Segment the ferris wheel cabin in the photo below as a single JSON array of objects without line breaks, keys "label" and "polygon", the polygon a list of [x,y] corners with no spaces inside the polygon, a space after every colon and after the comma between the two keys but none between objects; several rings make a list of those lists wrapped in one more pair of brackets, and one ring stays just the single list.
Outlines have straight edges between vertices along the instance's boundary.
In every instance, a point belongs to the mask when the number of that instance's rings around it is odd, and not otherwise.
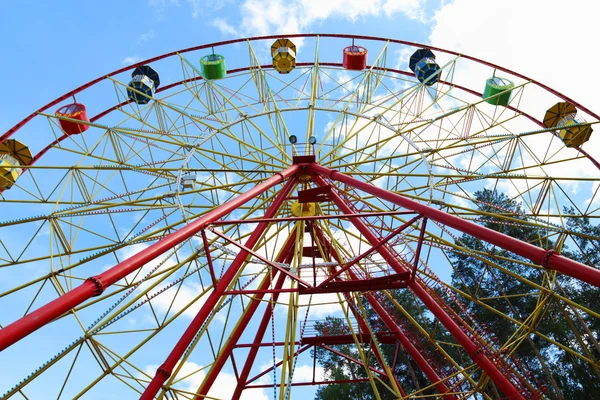
[{"label": "ferris wheel cabin", "polygon": [[367,54],[368,52],[366,48],[352,44],[351,46],[344,48],[343,53],[343,68],[350,70],[355,70],[359,71],[365,69],[367,64]]},{"label": "ferris wheel cabin", "polygon": [[156,89],[160,86],[160,81],[159,74],[154,69],[147,65],[135,68],[132,74],[132,79],[128,86],[127,93],[130,100],[138,104],[147,104],[152,99]]},{"label": "ferris wheel cabin", "polygon": [[274,69],[281,74],[287,74],[295,68],[296,64],[296,46],[291,40],[287,39],[277,39],[271,47],[272,60]]},{"label": "ferris wheel cabin", "polygon": [[424,49],[418,49],[410,58],[409,63],[409,67],[413,72],[418,80],[428,86],[432,86],[438,81],[440,66],[435,62],[436,55],[429,49],[422,48]]},{"label": "ferris wheel cabin", "polygon": [[[85,131],[89,128],[88,124],[89,120],[87,116],[85,105],[78,103],[73,103],[64,106],[58,109],[55,114],[59,119],[59,123],[64,133],[68,135],[79,134]],[[85,123],[80,123],[63,119],[65,118],[80,121]]]},{"label": "ferris wheel cabin", "polygon": [[503,106],[507,106],[510,101],[512,90],[515,86],[513,82],[505,78],[497,77],[494,76],[486,80],[486,83],[483,95],[483,97],[487,103],[498,106],[499,105]]},{"label": "ferris wheel cabin", "polygon": [[205,79],[210,80],[225,78],[226,74],[225,57],[221,55],[215,53],[205,56],[200,59],[202,73]]},{"label": "ferris wheel cabin", "polygon": [[0,145],[0,190],[10,189],[17,180],[22,170],[19,166],[26,166],[30,164],[32,159],[31,153],[28,147],[16,140],[12,139],[8,139]]},{"label": "ferris wheel cabin", "polygon": [[546,127],[551,128],[555,127],[558,128],[555,132],[562,140],[567,147],[576,148],[589,140],[593,130],[590,124],[585,121],[582,117],[577,115],[577,109],[573,104],[566,102],[559,102],[546,111],[543,122]]}]

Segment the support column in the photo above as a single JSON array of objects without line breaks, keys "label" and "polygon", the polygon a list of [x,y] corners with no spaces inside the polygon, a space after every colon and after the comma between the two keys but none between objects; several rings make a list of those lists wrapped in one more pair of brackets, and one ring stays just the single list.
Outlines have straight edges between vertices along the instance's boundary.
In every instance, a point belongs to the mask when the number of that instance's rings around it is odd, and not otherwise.
[{"label": "support column", "polygon": [[398,340],[432,383],[445,400],[456,400],[456,396],[451,394],[445,394],[451,391],[442,379],[417,349],[404,334],[379,302],[372,294],[368,294],[367,296],[369,303],[386,325],[395,335]]},{"label": "support column", "polygon": [[[224,347],[211,367],[208,373],[197,392],[196,397],[203,399],[207,395],[226,361],[231,355],[233,350],[241,336],[262,300],[266,293],[262,292],[253,297],[250,304],[234,329]],[[283,263],[291,252],[295,241],[295,230],[292,231],[275,261],[279,263]],[[279,271],[274,269],[272,274],[267,275],[259,288],[260,290],[267,289]],[[282,287],[286,275],[280,274],[284,277],[278,279],[276,286]]]},{"label": "support column", "polygon": [[[240,251],[197,314],[179,340],[165,361],[158,369],[154,377],[140,398],[142,400],[149,400],[154,398],[164,383],[170,376],[176,364],[184,353],[214,308],[220,298],[238,273],[239,269],[246,259],[249,253],[241,249]],[[275,215],[291,191],[296,185],[297,179],[293,178],[289,180],[265,213],[265,218],[270,218]],[[259,224],[250,236],[246,243],[246,247],[253,249],[269,225],[266,221]],[[295,170],[292,165],[289,170]],[[282,175],[279,180],[284,178]]]},{"label": "support column", "polygon": [[[377,300],[371,294],[367,294],[369,302],[376,312],[384,322],[388,329],[393,332],[395,336],[431,382],[436,388],[440,394],[442,394],[444,399],[451,400],[456,400],[455,395],[445,395],[451,391],[428,362],[398,327],[387,313],[381,306]],[[343,261],[334,250],[330,243],[325,237],[320,229],[316,231],[320,240],[324,241],[327,246],[331,248],[331,254],[342,267]],[[351,278],[356,279],[356,277],[350,269]]]},{"label": "support column", "polygon": [[[484,353],[479,345],[472,341],[459,326],[416,280],[408,280],[407,285],[434,315],[446,328],[471,357],[501,389],[505,394],[513,399],[525,399],[521,393]],[[377,250],[389,265],[398,273],[409,271],[394,256],[386,247],[381,247]],[[367,240],[372,245],[378,244],[379,240],[363,221],[357,218],[353,218],[349,220]],[[330,194],[330,198],[340,209],[343,213],[353,213],[352,209],[333,190]],[[313,178],[319,185],[323,186],[327,183],[318,175]],[[316,171],[324,167],[313,165]],[[332,171],[325,168],[326,171]]]},{"label": "support column", "polygon": [[[271,315],[274,311],[270,302],[266,308],[259,326],[252,346],[249,351],[246,361],[238,379],[238,382],[233,395],[232,399],[239,399],[246,385],[250,373],[258,352],[259,350],[259,346],[264,336],[271,318]],[[275,288],[278,289],[282,288],[285,281],[285,275],[280,274],[278,281],[276,283]],[[272,294],[272,301],[273,303],[277,302],[280,292],[276,292]]]}]

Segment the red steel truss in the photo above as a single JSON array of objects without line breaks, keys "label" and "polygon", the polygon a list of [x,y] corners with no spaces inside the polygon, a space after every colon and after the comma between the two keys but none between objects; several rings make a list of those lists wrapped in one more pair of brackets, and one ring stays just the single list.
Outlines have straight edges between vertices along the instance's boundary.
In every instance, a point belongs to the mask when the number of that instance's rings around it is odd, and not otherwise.
[{"label": "red steel truss", "polygon": [[[273,311],[271,304],[265,308],[252,343],[238,343],[265,298],[274,304],[282,293],[342,293],[357,322],[358,339],[349,334],[306,336],[296,343],[296,355],[317,347],[335,352],[331,345],[343,343],[399,343],[444,399],[456,399],[473,383],[469,375],[453,364],[447,355],[414,326],[414,322],[402,318],[383,291],[387,289],[406,288],[415,294],[505,395],[513,399],[539,398],[541,388],[537,387],[518,360],[501,352],[493,334],[471,314],[466,306],[429,271],[427,279],[415,274],[427,220],[432,220],[527,258],[547,269],[559,272],[600,287],[600,270],[582,264],[552,252],[532,245],[311,162],[303,159],[233,200],[221,205],[139,253],[99,275],[89,278],[80,286],[0,330],[0,351],[11,345],[92,297],[100,295],[105,289],[188,238],[200,234],[203,240],[214,286],[212,291],[165,361],[159,368],[141,398],[152,399],[161,391],[179,361],[224,295],[254,295],[249,305],[211,367],[196,394],[197,399],[206,397],[226,362],[231,359],[235,369],[234,348],[249,347],[248,354],[239,373],[233,398],[239,398],[244,389],[262,387],[255,383],[267,370],[251,378],[251,372],[260,347],[285,345],[283,343],[263,342]],[[329,267],[328,274],[319,284],[300,279],[292,271],[280,266],[307,250],[295,247],[296,232],[292,232],[274,260],[268,260],[255,250],[271,221],[306,221],[313,240],[312,249],[321,249],[320,259],[336,262],[337,266]],[[345,261],[328,236],[315,222],[336,217],[331,215],[307,217],[276,217],[282,206],[290,198],[299,199],[303,196],[319,201],[331,201],[342,213],[336,216],[350,221],[371,246],[357,258]],[[219,220],[232,211],[282,182],[282,187],[263,217],[255,220]],[[380,199],[401,206],[404,211],[384,213],[361,213],[351,199],[336,189],[336,182],[368,193]],[[238,254],[220,279],[215,278],[205,229],[239,248]],[[235,289],[231,284],[250,255],[273,267],[256,289]],[[421,227],[415,263],[408,263],[389,243],[407,227],[419,223]],[[364,220],[401,213],[415,214],[413,218],[385,237]],[[404,397],[404,391],[379,353],[375,352],[380,368],[343,356],[375,373]],[[217,228],[222,224],[257,223],[246,243],[241,244],[219,232]],[[388,275],[372,276],[369,272],[355,268],[359,261],[376,251],[391,268]],[[374,331],[355,307],[358,296],[365,298],[387,330]],[[313,192],[305,190],[296,197],[291,196],[302,177],[304,183],[308,176],[314,185]],[[296,288],[283,289],[285,278],[293,278],[298,284]],[[312,384],[337,383],[313,379]],[[316,253],[309,248],[313,263]]]}]

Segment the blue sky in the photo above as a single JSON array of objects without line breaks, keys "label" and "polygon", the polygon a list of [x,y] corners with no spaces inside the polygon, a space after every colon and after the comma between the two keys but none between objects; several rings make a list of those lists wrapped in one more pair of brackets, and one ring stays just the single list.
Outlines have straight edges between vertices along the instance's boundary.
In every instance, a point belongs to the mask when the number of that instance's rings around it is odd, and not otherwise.
[{"label": "blue sky", "polygon": [[[75,87],[132,61],[199,44],[233,38],[275,33],[326,32],[362,34],[424,42],[481,57],[526,74],[596,109],[600,104],[595,95],[600,87],[597,79],[577,80],[573,62],[582,56],[589,65],[599,65],[600,59],[592,44],[600,34],[600,29],[593,18],[599,12],[597,3],[586,0],[577,0],[568,2],[535,0],[521,1],[454,0],[381,0],[365,2],[358,0],[304,1],[228,0],[217,2],[201,0],[175,0],[121,1],[109,0],[101,2],[62,1],[59,6],[53,2],[11,2],[4,6],[0,19],[0,33],[3,62],[0,66],[4,95],[0,100],[0,131],[4,131],[42,105]],[[562,10],[566,8],[571,17],[565,18]]]},{"label": "blue sky", "polygon": [[[394,38],[426,43],[483,58],[523,73],[555,88],[597,112],[600,108],[597,96],[600,86],[592,69],[583,71],[592,76],[582,76],[576,65],[584,60],[587,65],[600,65],[600,56],[594,51],[595,39],[600,37],[600,27],[593,19],[598,15],[598,6],[589,1],[572,1],[568,3],[570,18],[565,18],[564,2],[510,0],[499,2],[476,0],[374,0],[369,2],[357,0],[283,1],[252,0],[211,2],[200,0],[155,0],[126,2],[111,0],[85,3],[72,1],[54,2],[13,2],[3,8],[0,18],[0,33],[3,62],[0,66],[4,95],[0,99],[0,132],[4,132],[33,111],[70,90],[102,75],[135,62],[178,49],[240,37],[304,32],[311,33],[346,33]],[[592,153],[599,154],[599,134],[593,137]],[[396,54],[398,66],[404,68],[401,55]]]}]

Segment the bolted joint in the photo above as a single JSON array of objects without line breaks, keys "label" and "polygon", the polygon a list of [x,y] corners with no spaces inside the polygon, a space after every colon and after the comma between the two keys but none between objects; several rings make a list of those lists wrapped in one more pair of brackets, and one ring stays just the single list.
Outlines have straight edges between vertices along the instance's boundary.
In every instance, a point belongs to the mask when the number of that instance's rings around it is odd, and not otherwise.
[{"label": "bolted joint", "polygon": [[477,357],[483,353],[483,350],[480,346],[477,350],[470,354],[471,359],[475,360]]},{"label": "bolted joint", "polygon": [[552,255],[556,254],[558,253],[554,250],[549,250],[546,254],[542,263],[542,267],[545,269],[549,269],[548,264],[549,260]]},{"label": "bolted joint", "polygon": [[166,379],[170,378],[171,374],[171,372],[161,366],[157,370],[157,375],[163,375],[165,378]]},{"label": "bolted joint", "polygon": [[88,281],[92,283],[95,287],[94,296],[98,296],[102,294],[104,292],[105,288],[105,287],[102,281],[97,277],[90,277],[85,281]]}]

